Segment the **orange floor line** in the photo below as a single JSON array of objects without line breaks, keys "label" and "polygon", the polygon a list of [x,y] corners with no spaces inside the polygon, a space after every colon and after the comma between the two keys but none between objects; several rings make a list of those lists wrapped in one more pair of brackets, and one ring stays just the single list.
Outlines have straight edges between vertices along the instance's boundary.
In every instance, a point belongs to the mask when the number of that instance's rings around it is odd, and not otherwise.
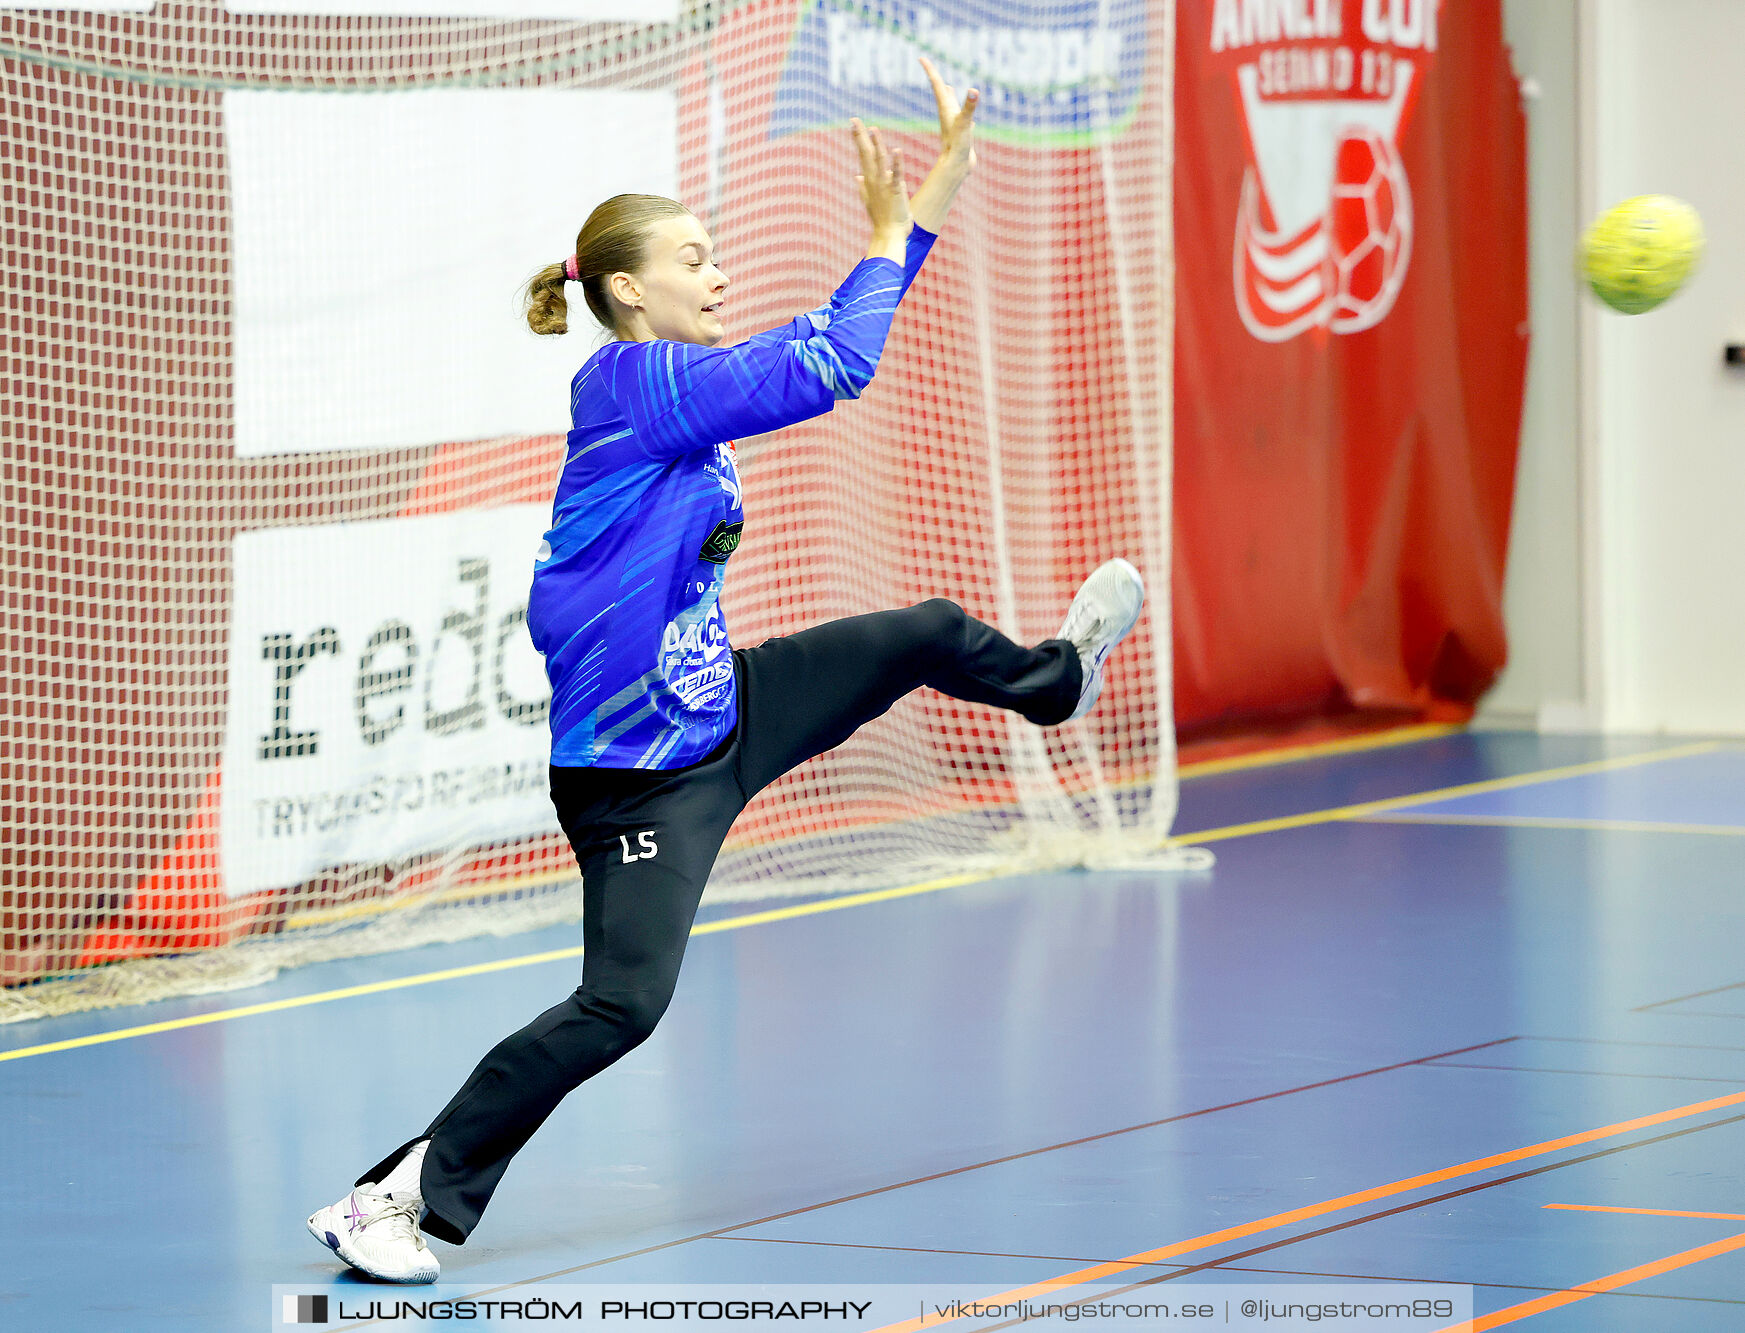
[{"label": "orange floor line", "polygon": [[1448,1326],[1437,1333],[1478,1333],[1520,1320],[1541,1312],[1566,1305],[1740,1248],[1745,1248],[1745,1232],[1591,1281],[1579,1286],[1524,1302],[1478,1318],[1470,1322]]},{"label": "orange floor line", "polygon": [[1745,1214],[1734,1214],[1715,1212],[1634,1208],[1611,1206],[1568,1204],[1545,1204],[1545,1208],[1563,1210],[1587,1211],[1675,1217],[1745,1221]]},{"label": "orange floor line", "polygon": [[[1674,1120],[1745,1103],[1745,1092],[1738,1092],[1524,1147],[1345,1195],[1175,1243],[1122,1259],[1106,1262],[995,1295],[979,1298],[982,1304],[1016,1303],[1129,1271],[1136,1266],[1154,1264],[1184,1254],[1241,1239],[1348,1208],[1475,1173]],[[878,1328],[870,1333],[911,1333],[957,1321],[955,1316],[928,1315]]]}]

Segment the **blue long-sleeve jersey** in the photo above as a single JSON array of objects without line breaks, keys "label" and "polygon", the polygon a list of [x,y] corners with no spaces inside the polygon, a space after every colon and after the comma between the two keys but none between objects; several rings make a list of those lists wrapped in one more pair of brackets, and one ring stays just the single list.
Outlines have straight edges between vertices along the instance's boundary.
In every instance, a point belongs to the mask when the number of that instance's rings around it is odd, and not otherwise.
[{"label": "blue long-sleeve jersey", "polygon": [[824,306],[728,349],[663,340],[610,343],[590,357],[571,382],[572,427],[550,526],[535,565],[528,625],[551,682],[552,760],[555,766],[672,769],[699,761],[730,735],[738,717],[733,662],[719,600],[727,560],[738,544],[744,518],[733,441],[819,416],[841,399],[858,397],[873,376],[897,306],[936,238],[915,226],[901,268],[889,259],[863,260]]}]

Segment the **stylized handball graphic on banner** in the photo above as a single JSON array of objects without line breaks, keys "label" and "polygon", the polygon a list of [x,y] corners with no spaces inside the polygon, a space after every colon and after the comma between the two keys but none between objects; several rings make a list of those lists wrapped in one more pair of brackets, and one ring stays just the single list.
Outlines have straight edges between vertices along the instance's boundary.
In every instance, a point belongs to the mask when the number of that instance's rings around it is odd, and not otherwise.
[{"label": "stylized handball graphic on banner", "polygon": [[[1407,276],[1414,236],[1411,190],[1397,144],[1435,48],[1435,27],[1420,20],[1409,34],[1390,27],[1387,43],[1368,42],[1368,18],[1355,33],[1344,31],[1341,10],[1323,5],[1326,20],[1305,37],[1345,39],[1350,45],[1259,45],[1246,51],[1234,77],[1250,150],[1236,220],[1233,273],[1237,309],[1248,332],[1262,341],[1283,342],[1317,326],[1345,335],[1374,327],[1390,313]],[[1402,12],[1432,14],[1433,0],[1407,1]],[[1391,12],[1372,0],[1360,12]],[[1246,46],[1249,34],[1232,32],[1233,44]],[[1215,28],[1213,50],[1229,49]],[[1403,36],[1409,44],[1400,50],[1394,38]]]},{"label": "stylized handball graphic on banner", "polygon": [[1329,250],[1327,282],[1333,299],[1330,326],[1334,332],[1352,332],[1374,326],[1391,310],[1405,274],[1411,249],[1411,202],[1406,175],[1394,145],[1373,131],[1360,127],[1349,130],[1337,148],[1332,198],[1328,216]]}]

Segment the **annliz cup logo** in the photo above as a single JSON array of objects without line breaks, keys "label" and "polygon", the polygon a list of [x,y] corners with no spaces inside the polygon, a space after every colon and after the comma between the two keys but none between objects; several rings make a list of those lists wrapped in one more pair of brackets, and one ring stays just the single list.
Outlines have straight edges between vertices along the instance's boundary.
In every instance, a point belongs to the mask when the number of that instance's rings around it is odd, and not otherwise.
[{"label": "annliz cup logo", "polygon": [[1437,50],[1440,0],[1215,0],[1209,45],[1214,56],[1229,54],[1249,152],[1235,226],[1233,278],[1237,309],[1247,330],[1259,340],[1280,343],[1318,326],[1342,335],[1374,327],[1390,313],[1406,278],[1412,250],[1413,216],[1409,183],[1398,150],[1399,137]]}]

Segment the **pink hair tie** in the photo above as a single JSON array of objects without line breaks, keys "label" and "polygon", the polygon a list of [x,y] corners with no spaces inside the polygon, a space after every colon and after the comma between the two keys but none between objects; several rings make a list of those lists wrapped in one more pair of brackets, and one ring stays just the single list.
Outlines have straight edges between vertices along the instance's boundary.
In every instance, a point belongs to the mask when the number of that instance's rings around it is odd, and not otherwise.
[{"label": "pink hair tie", "polygon": [[567,281],[576,281],[580,280],[578,256],[572,255],[563,262],[563,271]]}]

